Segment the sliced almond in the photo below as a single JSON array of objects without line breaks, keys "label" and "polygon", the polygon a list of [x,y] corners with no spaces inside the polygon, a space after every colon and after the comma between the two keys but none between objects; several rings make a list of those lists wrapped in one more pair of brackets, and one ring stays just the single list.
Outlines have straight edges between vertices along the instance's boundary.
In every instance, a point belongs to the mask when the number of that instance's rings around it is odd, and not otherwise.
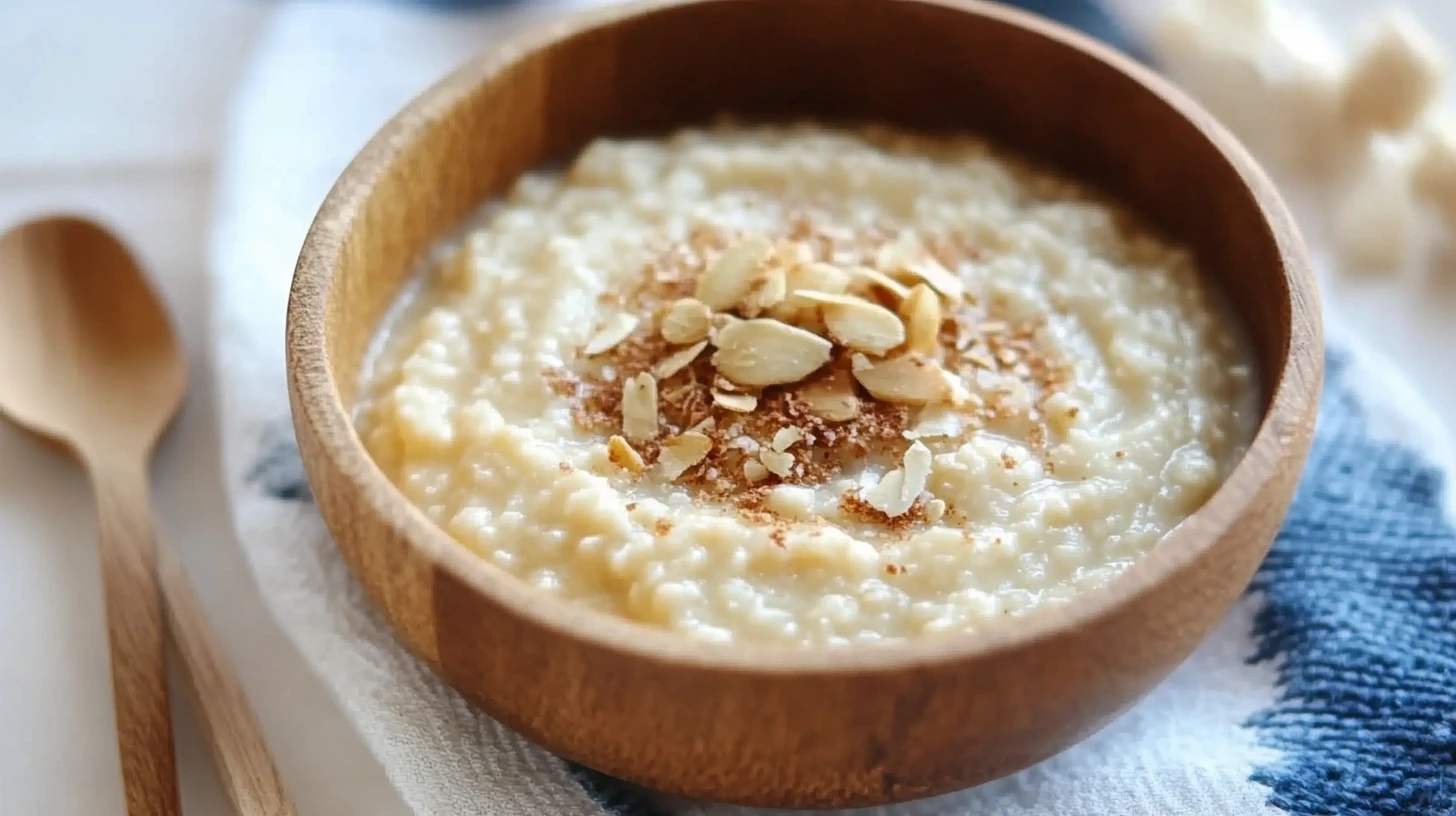
[{"label": "sliced almond", "polygon": [[735,306],[747,295],[760,266],[772,253],[773,247],[768,239],[761,237],[753,237],[729,247],[708,269],[698,280],[695,291],[695,298],[717,311],[725,310]]},{"label": "sliced almond", "polygon": [[814,415],[831,422],[842,422],[852,420],[861,413],[861,401],[854,391],[853,382],[849,373],[844,371],[836,371],[829,377],[811,383],[799,390],[797,396]]},{"label": "sliced almond", "polygon": [[709,437],[701,433],[690,431],[664,441],[657,465],[666,480],[675,480],[688,470],[703,460],[712,449],[712,443]]},{"label": "sliced almond", "polygon": [[746,479],[751,483],[758,483],[768,478],[770,473],[763,463],[755,459],[749,459],[744,462],[743,471]]},{"label": "sliced almond", "polygon": [[714,340],[717,350],[713,356],[713,362],[719,373],[738,384],[756,387],[799,382],[829,361],[833,345],[825,339],[804,330],[773,319],[758,318],[731,325],[719,331]]},{"label": "sliced almond", "polygon": [[643,442],[653,440],[658,435],[658,396],[657,382],[651,374],[641,373],[624,381],[622,397],[622,425],[624,436],[635,442]]},{"label": "sliced almond", "polygon": [[588,340],[583,349],[583,353],[588,357],[599,355],[614,348],[627,338],[636,329],[640,322],[639,318],[627,313],[617,313],[607,320],[605,324]]},{"label": "sliced almond", "polygon": [[913,235],[906,233],[882,247],[877,253],[875,264],[879,271],[887,275],[898,278],[907,276],[924,282],[941,295],[954,303],[960,302],[964,294],[964,286],[960,278],[935,259]]},{"label": "sliced almond", "polygon": [[704,303],[693,298],[683,298],[672,303],[663,318],[660,329],[663,338],[672,344],[686,344],[695,343],[706,338],[711,328],[712,310]]},{"label": "sliced almond", "polygon": [[791,475],[795,457],[788,453],[765,449],[760,451],[759,459],[768,471],[782,478],[786,478]]},{"label": "sliced almond", "polygon": [[929,357],[938,356],[940,349],[939,339],[942,316],[940,300],[926,284],[917,284],[900,306],[900,315],[905,320],[907,331],[907,351]]},{"label": "sliced almond", "polygon": [[710,342],[716,342],[717,334],[723,330],[733,325],[743,322],[742,319],[734,315],[726,313],[717,313],[712,315],[710,322],[710,327],[709,336]]},{"label": "sliced almond", "polygon": [[769,446],[775,451],[782,452],[787,450],[804,438],[802,430],[795,426],[785,426],[776,432]]},{"label": "sliced almond", "polygon": [[714,389],[730,393],[736,393],[745,390],[737,384],[720,375],[715,375],[712,385]]},{"label": "sliced almond", "polygon": [[922,411],[914,428],[904,432],[905,437],[911,439],[957,437],[965,430],[965,417],[960,412],[946,408],[930,407]]},{"label": "sliced almond", "polygon": [[728,410],[740,413],[750,413],[757,407],[757,397],[751,394],[729,393],[715,389],[712,393],[714,403]]},{"label": "sliced almond", "polygon": [[953,394],[953,388],[945,372],[937,362],[912,354],[875,362],[853,372],[856,379],[870,394],[882,400],[903,404],[922,405],[949,401]]},{"label": "sliced almond", "polygon": [[928,257],[904,267],[904,272],[924,282],[954,305],[960,303],[964,296],[964,284],[958,276],[935,259]]},{"label": "sliced almond", "polygon": [[787,290],[786,273],[784,269],[777,267],[771,267],[755,278],[742,304],[742,312],[749,317],[755,317],[784,300]]},{"label": "sliced almond", "polygon": [[826,263],[811,263],[795,267],[789,272],[786,280],[790,291],[813,291],[829,294],[843,293],[850,282],[850,275],[839,267]]},{"label": "sliced almond", "polygon": [[645,464],[639,453],[621,436],[614,435],[609,438],[607,445],[608,460],[614,465],[624,470],[634,473],[641,473],[645,468]]},{"label": "sliced almond", "polygon": [[893,296],[895,300],[903,300],[910,294],[911,288],[876,270],[866,267],[854,267],[850,273],[850,279],[847,291],[854,294],[869,295],[876,291],[886,292]]},{"label": "sliced almond", "polygon": [[676,374],[694,362],[701,353],[707,348],[708,344],[707,340],[701,340],[693,345],[682,349],[659,361],[653,368],[653,374],[660,380],[665,380]]},{"label": "sliced almond", "polygon": [[860,497],[868,504],[891,518],[906,514],[914,503],[914,497],[907,502],[904,498],[905,473],[902,469],[896,469],[885,474],[876,485],[864,491]]},{"label": "sliced almond", "polygon": [[902,344],[905,339],[905,326],[893,311],[858,297],[846,295],[830,295],[806,292],[803,296],[819,304],[827,330],[834,341],[851,349],[879,356]]},{"label": "sliced almond", "polygon": [[777,243],[775,249],[779,259],[783,266],[791,270],[796,267],[813,263],[814,259],[814,253],[812,248],[802,241],[785,240]]},{"label": "sliced almond", "polygon": [[901,489],[901,500],[913,503],[925,488],[930,476],[933,460],[932,452],[921,442],[915,441],[907,450],[903,458],[904,477]]},{"label": "sliced almond", "polygon": [[806,312],[812,312],[814,305],[798,295],[802,293],[815,292],[826,294],[840,294],[844,292],[849,280],[848,273],[836,266],[825,263],[810,263],[789,268],[786,277],[787,292],[785,298],[770,310],[771,316],[787,321],[800,322]]}]

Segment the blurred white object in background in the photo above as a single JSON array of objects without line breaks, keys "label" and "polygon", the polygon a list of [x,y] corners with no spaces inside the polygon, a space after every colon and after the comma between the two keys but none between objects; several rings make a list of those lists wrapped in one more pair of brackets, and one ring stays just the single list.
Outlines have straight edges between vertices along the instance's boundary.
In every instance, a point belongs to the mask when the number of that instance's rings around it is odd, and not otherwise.
[{"label": "blurred white object in background", "polygon": [[1335,199],[1332,236],[1336,250],[1352,269],[1363,271],[1397,270],[1406,264],[1418,239],[1419,213],[1410,190],[1410,147],[1407,142],[1378,138],[1371,141],[1366,156],[1341,196]]},{"label": "blurred white object in background", "polygon": [[1329,137],[1340,133],[1341,59],[1333,40],[1303,8],[1266,0],[1182,0],[1170,4],[1152,27],[1150,37],[1161,65],[1265,161],[1296,166],[1311,172],[1323,171],[1349,149],[1345,139]]},{"label": "blurred white object in background", "polygon": [[1456,118],[1447,113],[1425,121],[1414,137],[1413,159],[1411,169],[1413,190],[1418,197],[1440,215],[1450,228],[1456,231]]},{"label": "blurred white object in background", "polygon": [[[1365,18],[1357,49],[1342,49],[1305,3],[1289,0],[1172,0],[1147,29],[1160,65],[1226,124],[1282,182],[1294,182],[1318,190],[1311,214],[1326,223],[1344,268],[1392,272],[1406,267],[1426,242],[1421,210],[1424,203],[1456,216],[1456,141],[1437,135],[1425,135],[1420,161],[1412,161],[1416,140],[1444,87],[1447,55],[1403,8],[1387,7],[1375,18]],[[1412,189],[1418,186],[1427,192],[1418,200]],[[1411,174],[1421,174],[1425,180],[1414,184]],[[1445,218],[1455,228],[1456,217]]]},{"label": "blurred white object in background", "polygon": [[1346,124],[1357,130],[1402,133],[1412,127],[1439,94],[1445,78],[1444,55],[1436,42],[1419,28],[1418,24],[1404,9],[1391,9],[1373,25],[1372,35],[1353,59],[1345,85],[1342,106]]}]

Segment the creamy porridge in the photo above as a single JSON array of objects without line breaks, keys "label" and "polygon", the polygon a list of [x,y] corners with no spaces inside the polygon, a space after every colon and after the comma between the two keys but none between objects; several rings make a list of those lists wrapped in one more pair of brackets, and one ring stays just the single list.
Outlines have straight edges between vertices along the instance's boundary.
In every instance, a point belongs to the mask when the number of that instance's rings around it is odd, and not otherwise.
[{"label": "creamy porridge", "polygon": [[807,126],[693,129],[660,141],[598,141],[562,172],[528,175],[434,260],[433,271],[387,326],[358,407],[360,434],[384,471],[431,519],[480,556],[548,593],[703,640],[843,644],[970,630],[1065,599],[1117,576],[1209,497],[1245,449],[1257,418],[1257,389],[1246,351],[1219,303],[1200,281],[1194,259],[1088,191],[970,139],[933,140],[877,129],[850,133]]}]

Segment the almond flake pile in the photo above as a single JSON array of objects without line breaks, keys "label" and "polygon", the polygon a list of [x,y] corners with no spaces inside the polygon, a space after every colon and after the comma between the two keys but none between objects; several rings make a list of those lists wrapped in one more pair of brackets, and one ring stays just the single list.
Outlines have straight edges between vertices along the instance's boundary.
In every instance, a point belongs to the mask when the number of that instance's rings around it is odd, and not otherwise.
[{"label": "almond flake pile", "polygon": [[777,483],[820,484],[841,475],[845,464],[871,456],[901,463],[876,485],[841,498],[846,513],[900,530],[917,521],[939,521],[947,506],[926,491],[932,464],[931,444],[953,442],[995,419],[1018,421],[1033,448],[1045,449],[1047,434],[1041,403],[1068,380],[1068,369],[1037,349],[1037,324],[1007,325],[976,301],[954,269],[978,256],[975,249],[950,239],[926,240],[888,228],[856,231],[816,227],[811,217],[796,213],[787,236],[739,235],[703,228],[649,262],[638,290],[605,297],[610,316],[581,349],[577,370],[557,372],[553,383],[559,394],[576,398],[574,418],[582,428],[609,435],[609,461],[626,472],[656,475],[718,497],[731,497],[745,511],[762,511],[770,488]]}]

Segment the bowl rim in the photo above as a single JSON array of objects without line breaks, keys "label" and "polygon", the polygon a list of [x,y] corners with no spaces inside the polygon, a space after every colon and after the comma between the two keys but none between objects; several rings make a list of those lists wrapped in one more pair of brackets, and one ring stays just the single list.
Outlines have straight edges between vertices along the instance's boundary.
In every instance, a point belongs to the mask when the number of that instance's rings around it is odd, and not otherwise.
[{"label": "bowl rim", "polygon": [[679,7],[725,3],[740,0],[638,0],[581,10],[533,25],[463,64],[416,96],[384,125],[352,159],[324,199],[304,241],[290,290],[287,319],[287,365],[296,421],[308,422],[320,449],[366,506],[419,556],[523,621],[602,650],[655,663],[751,675],[874,674],[947,664],[1025,648],[1096,623],[1200,559],[1277,478],[1308,435],[1322,369],[1323,335],[1318,293],[1308,255],[1293,218],[1265,172],[1237,139],[1185,93],[1137,61],[1086,35],[1025,11],[980,0],[884,0],[945,8],[1017,26],[1080,51],[1124,74],[1193,124],[1243,181],[1281,258],[1290,318],[1279,376],[1269,385],[1269,400],[1254,437],[1238,464],[1207,500],[1121,575],[1056,607],[1040,609],[1010,625],[847,647],[744,642],[704,643],[663,628],[633,621],[546,594],[466,549],[409,502],[377,466],[360,439],[331,368],[326,318],[344,242],[371,190],[403,147],[460,103],[479,86],[537,50],[618,21]]}]

